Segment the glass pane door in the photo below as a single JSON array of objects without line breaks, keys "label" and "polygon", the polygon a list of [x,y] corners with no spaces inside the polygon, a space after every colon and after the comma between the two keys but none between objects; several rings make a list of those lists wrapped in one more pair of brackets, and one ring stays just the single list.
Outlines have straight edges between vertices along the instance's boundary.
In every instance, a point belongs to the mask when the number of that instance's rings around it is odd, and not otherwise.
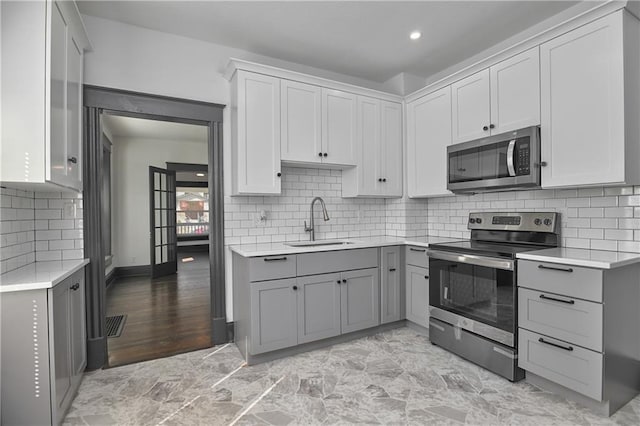
[{"label": "glass pane door", "polygon": [[177,248],[176,225],[176,188],[175,171],[149,166],[149,174],[150,190],[149,194],[150,206],[150,228],[151,250],[150,254],[152,277],[156,277],[176,273],[177,269]]}]

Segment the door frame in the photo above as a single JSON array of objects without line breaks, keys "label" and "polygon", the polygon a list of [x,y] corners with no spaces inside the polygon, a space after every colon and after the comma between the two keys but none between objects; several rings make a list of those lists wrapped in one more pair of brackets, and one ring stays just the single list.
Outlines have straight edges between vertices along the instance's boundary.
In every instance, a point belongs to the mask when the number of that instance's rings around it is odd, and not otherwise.
[{"label": "door frame", "polygon": [[88,85],[83,85],[83,185],[84,257],[91,261],[86,267],[87,369],[97,369],[106,365],[108,357],[105,329],[106,307],[105,262],[101,236],[102,213],[101,209],[102,191],[102,173],[101,114],[105,112],[115,115],[208,126],[208,174],[210,194],[210,213],[209,217],[210,241],[209,251],[210,263],[211,325],[212,341],[214,345],[228,342],[225,295],[224,214],[223,151],[222,126],[224,105]]}]

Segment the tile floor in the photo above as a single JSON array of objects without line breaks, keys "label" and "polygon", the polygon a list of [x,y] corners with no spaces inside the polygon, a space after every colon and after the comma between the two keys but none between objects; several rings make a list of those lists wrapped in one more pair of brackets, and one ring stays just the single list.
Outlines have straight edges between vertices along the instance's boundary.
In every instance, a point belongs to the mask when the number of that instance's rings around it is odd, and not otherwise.
[{"label": "tile floor", "polygon": [[78,394],[64,424],[197,425],[359,424],[471,424],[486,425],[509,424],[554,425],[577,424],[605,424],[640,425],[640,396],[609,418],[603,418],[571,402],[522,382],[514,384],[430,344],[427,339],[406,327],[350,342],[268,363],[246,367],[236,347],[229,345],[86,374]]}]

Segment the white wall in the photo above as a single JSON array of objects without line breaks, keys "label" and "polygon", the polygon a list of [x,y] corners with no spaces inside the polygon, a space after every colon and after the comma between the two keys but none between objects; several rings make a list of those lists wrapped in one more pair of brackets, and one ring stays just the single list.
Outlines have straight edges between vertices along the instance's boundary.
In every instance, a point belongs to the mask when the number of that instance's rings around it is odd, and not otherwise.
[{"label": "white wall", "polygon": [[166,162],[201,163],[207,159],[207,144],[205,139],[201,142],[185,141],[173,141],[153,139],[135,139],[113,137],[112,144],[112,228],[114,237],[112,241],[113,263],[115,267],[148,265],[150,261],[149,210],[149,166],[166,168]]}]

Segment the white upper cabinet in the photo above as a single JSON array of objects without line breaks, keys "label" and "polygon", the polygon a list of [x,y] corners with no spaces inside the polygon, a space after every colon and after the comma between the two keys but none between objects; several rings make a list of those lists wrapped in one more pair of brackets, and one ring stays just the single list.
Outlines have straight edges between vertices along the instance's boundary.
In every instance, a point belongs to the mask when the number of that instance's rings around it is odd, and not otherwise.
[{"label": "white upper cabinet", "polygon": [[381,195],[392,197],[401,197],[403,193],[403,135],[402,104],[385,101],[381,101],[381,147],[380,151],[381,175],[378,179],[382,178]]},{"label": "white upper cabinet", "polygon": [[321,87],[288,80],[281,80],[281,155],[282,161],[309,163],[321,163],[324,152],[322,147],[321,132],[322,113],[321,108]]},{"label": "white upper cabinet", "polygon": [[623,10],[578,28],[541,45],[541,160],[547,164],[542,169],[542,186],[546,188],[587,185],[640,184],[638,162],[640,155],[638,105],[640,77],[638,50],[640,36],[638,20]]},{"label": "white upper cabinet", "polygon": [[355,166],[356,148],[356,125],[357,120],[356,113],[357,108],[356,95],[346,92],[332,89],[322,88],[322,135],[323,157],[327,163],[338,165]]},{"label": "white upper cabinet", "polygon": [[451,87],[447,86],[437,91],[422,97],[407,104],[407,181],[409,197],[424,197],[446,195],[452,194],[447,190],[447,155],[446,148],[452,141]]},{"label": "white upper cabinet", "polygon": [[491,117],[490,126],[491,134],[498,134],[540,124],[540,79],[539,48],[536,47],[490,67]]},{"label": "white upper cabinet", "polygon": [[1,88],[2,154],[0,162],[0,181],[17,186],[43,190],[64,188],[82,191],[82,107],[83,53],[90,47],[76,4],[70,1],[36,1],[32,2],[1,2],[1,47],[2,77]]},{"label": "white upper cabinet", "polygon": [[452,84],[453,138],[454,143],[464,142],[521,128],[540,124],[540,79],[539,48],[535,47]]},{"label": "white upper cabinet", "polygon": [[401,104],[362,96],[357,97],[357,142],[356,149],[357,167],[349,169],[343,171],[343,197],[402,197],[402,111]]},{"label": "white upper cabinet", "polygon": [[232,182],[233,195],[271,194],[279,194],[281,190],[280,151],[281,142],[280,135],[280,79],[264,75],[238,70],[233,77],[231,103],[232,101],[232,130],[233,134],[232,153],[233,162],[232,171],[234,175]]},{"label": "white upper cabinet", "polygon": [[490,113],[490,73],[488,68],[451,85],[452,96],[453,140],[457,143],[480,138],[489,135]]}]

